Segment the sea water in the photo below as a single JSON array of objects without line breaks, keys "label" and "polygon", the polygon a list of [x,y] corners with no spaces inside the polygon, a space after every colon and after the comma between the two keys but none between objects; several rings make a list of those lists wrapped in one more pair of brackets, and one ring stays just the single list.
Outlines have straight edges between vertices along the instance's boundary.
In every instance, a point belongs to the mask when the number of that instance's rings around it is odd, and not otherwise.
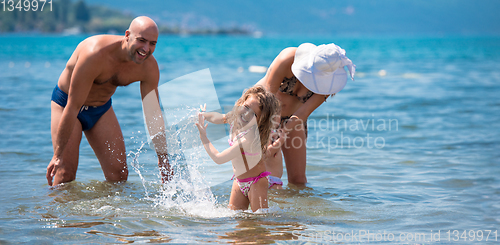
[{"label": "sea water", "polygon": [[[117,184],[105,182],[99,163],[84,136],[81,144],[79,167],[76,180],[55,188],[49,187],[45,178],[46,168],[53,154],[50,131],[50,96],[60,74],[77,44],[88,36],[49,36],[8,35],[0,37],[0,172],[1,179],[0,243],[50,244],[55,243],[258,243],[303,243],[344,242],[348,243],[393,242],[403,243],[498,242],[500,216],[500,37],[333,37],[311,38],[283,37],[187,37],[161,36],[154,54],[160,66],[160,86],[182,76],[208,68],[221,107],[232,106],[244,90],[257,82],[265,74],[249,72],[249,66],[268,66],[282,49],[308,42],[318,44],[334,42],[346,50],[348,56],[357,66],[355,81],[348,81],[345,89],[319,107],[309,118],[309,134],[307,144],[307,185],[303,187],[288,184],[286,170],[283,178],[284,190],[269,190],[270,211],[266,213],[236,212],[228,209],[232,172],[230,164],[216,165],[196,143],[170,154],[176,173],[172,182],[164,186],[160,181],[155,153],[150,146],[143,119],[139,83],[118,88],[113,98],[113,106],[125,138],[129,175],[128,182]],[[188,112],[183,124],[169,131],[170,145],[198,137],[193,117],[197,109],[179,106],[178,110]],[[215,145],[220,152],[227,146],[222,135]]]}]

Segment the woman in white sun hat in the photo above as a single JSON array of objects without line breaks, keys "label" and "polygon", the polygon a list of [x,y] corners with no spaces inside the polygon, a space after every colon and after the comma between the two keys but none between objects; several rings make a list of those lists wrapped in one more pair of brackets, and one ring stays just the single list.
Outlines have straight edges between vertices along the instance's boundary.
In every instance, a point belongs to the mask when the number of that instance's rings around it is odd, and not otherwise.
[{"label": "woman in white sun hat", "polygon": [[[286,165],[289,183],[298,184],[305,184],[307,180],[305,172],[306,168],[306,154],[307,120],[310,114],[330,97],[343,89],[347,81],[347,74],[345,68],[346,66],[352,79],[355,72],[355,66],[350,59],[345,56],[345,50],[334,44],[316,45],[309,43],[304,43],[297,48],[293,47],[284,49],[273,61],[266,74],[257,84],[262,86],[277,96],[281,103],[281,125],[288,133],[285,142],[281,148]],[[269,155],[266,161],[267,170],[271,172],[273,176],[280,178],[283,174],[282,155],[278,150],[277,154]]]}]

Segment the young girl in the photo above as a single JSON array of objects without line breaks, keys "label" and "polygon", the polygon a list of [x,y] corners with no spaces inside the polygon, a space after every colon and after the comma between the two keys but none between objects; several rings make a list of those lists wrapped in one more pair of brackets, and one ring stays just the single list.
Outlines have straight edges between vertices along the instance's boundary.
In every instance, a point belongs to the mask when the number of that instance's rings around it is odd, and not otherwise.
[{"label": "young girl", "polygon": [[[197,125],[204,148],[215,163],[221,164],[232,160],[234,179],[230,196],[229,207],[234,210],[247,210],[249,203],[252,211],[268,207],[267,193],[268,187],[268,181],[266,177],[271,173],[266,171],[266,167],[262,160],[267,151],[276,151],[275,146],[278,143],[270,143],[270,136],[273,129],[277,128],[280,122],[275,122],[273,118],[279,118],[280,108],[279,102],[275,96],[267,91],[261,86],[255,86],[245,91],[241,98],[237,101],[232,111],[225,115],[216,112],[200,113]],[[226,123],[230,124],[229,148],[219,153],[210,142],[206,135],[207,124],[203,121],[206,120],[217,124]]]}]

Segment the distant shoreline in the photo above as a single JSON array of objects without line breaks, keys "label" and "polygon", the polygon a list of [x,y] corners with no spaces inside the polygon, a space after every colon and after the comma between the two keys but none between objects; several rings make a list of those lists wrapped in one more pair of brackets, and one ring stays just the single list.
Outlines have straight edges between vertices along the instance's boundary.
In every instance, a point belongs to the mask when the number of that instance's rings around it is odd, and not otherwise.
[{"label": "distant shoreline", "polygon": [[[17,37],[15,36],[22,37],[75,37],[82,36],[105,35],[125,35],[125,30],[123,33],[117,32],[110,33],[92,32],[84,32],[73,34],[66,34],[63,32],[49,32],[27,31],[20,31],[18,32],[0,32],[0,37]],[[253,33],[249,32],[245,33],[218,33],[190,32],[188,33],[159,33],[160,36],[190,37],[208,37],[212,36],[217,37],[231,36],[238,37],[236,36],[247,37],[251,37],[258,38],[262,37],[262,33]]]},{"label": "distant shoreline", "polygon": [[[24,10],[15,8],[8,11],[4,10],[0,16],[0,34],[11,33],[56,34],[66,35],[93,34],[101,33],[104,34],[113,34],[124,33],[127,29],[131,21],[137,16],[132,13],[126,12],[98,5],[87,5],[84,0],[54,0],[53,5],[41,11]],[[200,25],[188,27],[157,22],[160,34],[183,35],[255,35],[260,32],[251,31],[246,28],[238,26],[224,27],[204,27]]]}]

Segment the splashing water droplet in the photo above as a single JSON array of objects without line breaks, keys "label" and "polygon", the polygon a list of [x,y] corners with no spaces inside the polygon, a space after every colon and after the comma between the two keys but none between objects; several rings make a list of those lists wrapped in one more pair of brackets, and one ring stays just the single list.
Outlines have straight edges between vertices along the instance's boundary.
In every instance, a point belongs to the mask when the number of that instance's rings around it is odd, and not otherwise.
[{"label": "splashing water droplet", "polygon": [[[225,207],[221,207],[211,190],[210,186],[206,183],[200,170],[203,160],[201,152],[204,151],[200,141],[193,140],[193,138],[198,138],[198,132],[195,125],[195,120],[190,118],[192,115],[180,119],[181,123],[167,128],[165,132],[169,149],[169,163],[174,172],[174,177],[167,183],[159,185],[161,177],[157,169],[153,179],[146,175],[144,167],[140,165],[139,158],[140,154],[145,151],[144,147],[146,143],[142,143],[139,149],[135,152],[131,152],[127,155],[132,158],[131,165],[139,176],[142,182],[146,195],[145,199],[153,202],[155,206],[168,211],[179,212],[191,215],[205,217],[225,217],[234,215],[234,212]],[[186,108],[194,115],[198,112],[196,108]]]}]

